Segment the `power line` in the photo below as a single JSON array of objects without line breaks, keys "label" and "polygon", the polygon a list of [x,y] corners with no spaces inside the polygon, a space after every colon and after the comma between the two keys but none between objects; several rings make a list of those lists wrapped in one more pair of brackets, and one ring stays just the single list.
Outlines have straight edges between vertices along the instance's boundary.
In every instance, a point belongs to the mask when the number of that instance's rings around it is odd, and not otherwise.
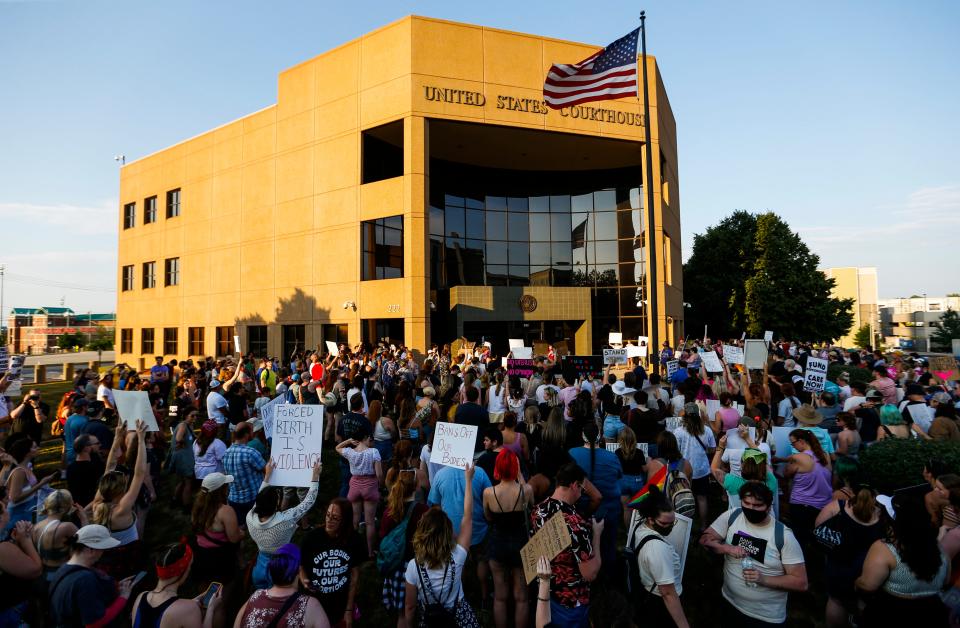
[{"label": "power line", "polygon": [[100,286],[87,285],[23,275],[12,273],[6,273],[7,280],[21,284],[62,289],[66,289],[93,292],[115,292],[116,288],[108,288]]}]

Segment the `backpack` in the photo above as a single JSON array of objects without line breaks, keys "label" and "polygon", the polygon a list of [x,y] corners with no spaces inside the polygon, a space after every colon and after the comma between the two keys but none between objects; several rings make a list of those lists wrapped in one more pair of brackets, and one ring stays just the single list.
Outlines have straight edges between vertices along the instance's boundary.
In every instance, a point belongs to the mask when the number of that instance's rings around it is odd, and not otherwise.
[{"label": "backpack", "polygon": [[[434,593],[429,577],[424,579],[425,570],[419,563],[415,563],[420,581],[424,600],[420,626],[427,628],[446,628],[457,625],[456,618],[453,609],[447,609],[438,595]],[[445,567],[440,587],[442,591],[450,565],[449,561]],[[432,596],[433,601],[429,601]]]},{"label": "backpack", "polygon": [[670,499],[674,507],[675,512],[693,519],[697,509],[696,499],[692,490],[690,480],[682,470],[682,460],[669,464],[665,487],[666,496]]},{"label": "backpack", "polygon": [[657,534],[651,534],[644,537],[638,545],[634,546],[638,525],[629,531],[628,538],[625,548],[621,554],[621,559],[623,563],[623,571],[626,575],[627,596],[633,601],[634,610],[637,616],[641,615],[640,611],[647,602],[654,596],[652,588],[657,586],[655,582],[650,589],[644,587],[640,576],[638,559],[641,550],[646,543],[652,540],[658,540],[666,543],[667,541]]},{"label": "backpack", "polygon": [[392,529],[388,534],[381,539],[377,559],[377,568],[382,576],[391,576],[403,566],[403,559],[405,552],[408,526],[414,506],[412,502],[408,507],[404,517],[399,524]]}]

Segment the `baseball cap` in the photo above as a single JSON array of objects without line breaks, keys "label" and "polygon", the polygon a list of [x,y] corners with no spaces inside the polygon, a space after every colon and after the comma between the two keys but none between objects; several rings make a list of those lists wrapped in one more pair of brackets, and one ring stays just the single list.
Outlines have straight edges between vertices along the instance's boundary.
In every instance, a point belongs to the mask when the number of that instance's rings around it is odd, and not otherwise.
[{"label": "baseball cap", "polygon": [[234,476],[225,474],[218,472],[213,472],[204,477],[202,484],[202,488],[211,491],[217,490],[226,484],[232,483],[234,480]]},{"label": "baseball cap", "polygon": [[866,399],[882,399],[883,396],[878,390],[872,389],[867,391],[866,395]]},{"label": "baseball cap", "polygon": [[76,533],[77,539],[77,543],[90,548],[102,550],[110,549],[120,545],[120,541],[112,537],[106,527],[96,524],[90,524],[80,528]]}]

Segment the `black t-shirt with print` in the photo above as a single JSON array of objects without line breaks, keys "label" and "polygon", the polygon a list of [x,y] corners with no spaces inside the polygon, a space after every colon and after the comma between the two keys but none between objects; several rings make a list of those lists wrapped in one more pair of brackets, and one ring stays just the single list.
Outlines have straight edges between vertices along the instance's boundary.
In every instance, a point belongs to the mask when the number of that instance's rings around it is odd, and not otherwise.
[{"label": "black t-shirt with print", "polygon": [[[366,542],[355,532],[351,530],[345,539],[335,539],[329,536],[324,528],[320,528],[310,532],[303,541],[301,547],[301,564],[308,578],[309,593],[319,600],[329,618],[335,623],[342,617],[345,612],[352,568],[357,567],[368,558]],[[345,515],[351,516],[352,512]]]}]

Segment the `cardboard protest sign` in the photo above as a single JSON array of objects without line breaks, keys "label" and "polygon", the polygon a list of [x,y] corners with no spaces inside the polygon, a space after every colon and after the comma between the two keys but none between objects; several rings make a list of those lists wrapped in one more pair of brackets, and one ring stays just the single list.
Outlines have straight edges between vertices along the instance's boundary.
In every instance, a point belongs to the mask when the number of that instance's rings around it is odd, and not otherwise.
[{"label": "cardboard protest sign", "polygon": [[707,372],[714,373],[723,373],[723,366],[715,351],[707,351],[701,353],[703,364]]},{"label": "cardboard protest sign", "polygon": [[638,345],[640,352],[640,357],[646,357],[648,354],[649,346],[649,338],[644,336],[638,336]]},{"label": "cardboard protest sign", "polygon": [[475,342],[464,342],[462,347],[464,351],[468,353],[472,353],[476,347],[477,343]]},{"label": "cardboard protest sign", "polygon": [[589,375],[595,377],[600,377],[603,371],[603,358],[600,356],[567,356],[562,359],[563,369],[565,372],[570,368],[576,371],[579,377],[585,378]]},{"label": "cardboard protest sign", "polygon": [[438,422],[435,428],[434,442],[431,453],[431,463],[465,469],[467,464],[473,462],[477,431],[479,427],[471,425],[460,425],[452,423]]},{"label": "cardboard protest sign", "polygon": [[822,392],[825,386],[828,361],[824,359],[808,357],[806,363],[806,369],[804,375],[804,379],[803,390],[811,392]]},{"label": "cardboard protest sign", "polygon": [[461,337],[462,338],[458,338],[451,343],[451,355],[456,356],[460,355],[463,351],[464,345],[466,343],[466,339]]},{"label": "cardboard protest sign", "polygon": [[541,529],[537,531],[520,552],[526,580],[529,585],[537,576],[537,562],[540,556],[544,556],[548,561],[552,561],[555,557],[571,545],[572,540],[562,512],[558,511],[546,521]]},{"label": "cardboard protest sign", "polygon": [[334,357],[337,357],[339,354],[339,349],[336,343],[332,341],[324,341],[329,354]]},{"label": "cardboard protest sign", "polygon": [[151,405],[148,391],[130,391],[114,390],[113,392],[120,418],[124,421],[129,429],[136,429],[137,420],[143,420],[147,425],[148,431],[160,431]]},{"label": "cardboard protest sign", "polygon": [[773,338],[773,332],[771,331],[765,331],[764,334],[763,338],[764,342],[768,343],[772,342]]},{"label": "cardboard protest sign", "polygon": [[239,335],[234,335],[233,337],[235,353],[239,353],[238,354],[242,353],[242,351],[240,343],[240,339]]},{"label": "cardboard protest sign", "polygon": [[273,421],[273,435],[270,456],[275,466],[270,478],[270,484],[274,486],[309,487],[312,479],[312,470],[314,465],[321,457],[324,427],[324,405],[279,404],[275,407]]},{"label": "cardboard protest sign", "polygon": [[957,381],[960,380],[960,371],[958,371],[956,359],[952,356],[930,356],[928,359],[930,372],[934,374],[942,383],[951,380]]},{"label": "cardboard protest sign", "polygon": [[536,356],[547,356],[549,352],[549,343],[543,341],[537,340],[533,340],[533,354]]},{"label": "cardboard protest sign", "polygon": [[507,361],[508,376],[516,376],[529,379],[535,371],[535,362],[531,359],[520,359],[508,358]]},{"label": "cardboard protest sign", "polygon": [[619,346],[623,344],[622,336],[622,332],[610,332],[608,335],[608,343],[612,346]]},{"label": "cardboard protest sign", "polygon": [[627,364],[628,351],[625,347],[618,349],[603,349],[603,364]]},{"label": "cardboard protest sign", "polygon": [[516,347],[511,350],[515,358],[532,360],[533,356],[533,351],[532,347]]},{"label": "cardboard protest sign", "polygon": [[724,345],[724,358],[728,364],[733,364],[744,365],[744,350],[740,347],[729,345]]},{"label": "cardboard protest sign", "polygon": [[762,370],[765,366],[767,362],[767,354],[768,352],[766,342],[754,339],[748,339],[744,341],[744,364],[746,369],[753,369]]},{"label": "cardboard protest sign", "polygon": [[668,378],[672,377],[679,369],[679,360],[671,360],[666,363],[667,370],[667,374]]},{"label": "cardboard protest sign", "polygon": [[[648,457],[648,443],[641,443],[637,442],[636,445],[636,449],[642,451],[645,458]],[[608,443],[605,444],[606,451],[615,452],[620,448],[620,444],[617,442]]]},{"label": "cardboard protest sign", "polygon": [[554,343],[554,348],[558,357],[568,356],[570,353],[567,342],[565,340],[561,340]]},{"label": "cardboard protest sign", "polygon": [[264,432],[265,436],[269,439],[273,437],[275,412],[276,406],[285,403],[285,395],[281,394],[262,406],[259,411],[259,416],[263,422]]},{"label": "cardboard protest sign", "polygon": [[508,339],[508,346],[511,350],[515,349],[519,347],[524,347],[524,339]]}]

